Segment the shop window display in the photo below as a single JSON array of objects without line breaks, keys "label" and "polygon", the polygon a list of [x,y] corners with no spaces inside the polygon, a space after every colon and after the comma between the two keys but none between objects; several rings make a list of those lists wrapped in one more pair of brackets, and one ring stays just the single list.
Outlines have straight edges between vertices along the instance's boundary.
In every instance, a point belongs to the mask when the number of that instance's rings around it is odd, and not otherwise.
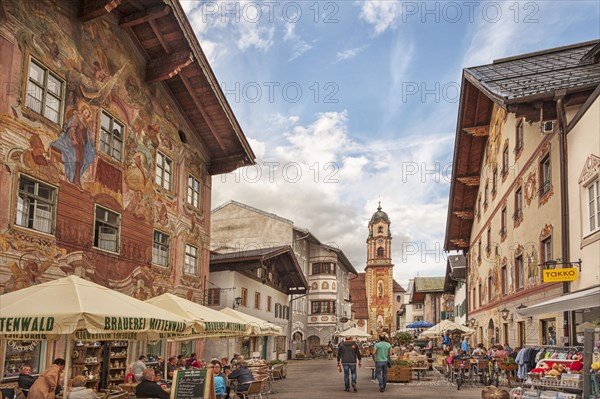
[{"label": "shop window display", "polygon": [[31,366],[31,374],[35,375],[39,374],[40,355],[42,343],[35,341],[15,341],[11,340],[6,342],[6,353],[4,363],[2,378],[3,380],[17,378],[22,367],[26,365]]}]

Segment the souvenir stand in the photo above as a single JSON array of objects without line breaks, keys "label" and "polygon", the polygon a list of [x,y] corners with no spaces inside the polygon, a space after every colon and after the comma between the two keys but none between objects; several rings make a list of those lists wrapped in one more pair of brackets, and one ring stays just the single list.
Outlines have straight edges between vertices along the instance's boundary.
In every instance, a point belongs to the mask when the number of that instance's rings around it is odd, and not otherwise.
[{"label": "souvenir stand", "polygon": [[[523,387],[513,391],[512,398],[527,399],[582,399],[583,395],[584,369],[584,357],[583,346],[525,346],[517,356],[516,361],[519,366],[518,376],[524,379]],[[535,367],[531,368],[533,358],[535,361]]]}]

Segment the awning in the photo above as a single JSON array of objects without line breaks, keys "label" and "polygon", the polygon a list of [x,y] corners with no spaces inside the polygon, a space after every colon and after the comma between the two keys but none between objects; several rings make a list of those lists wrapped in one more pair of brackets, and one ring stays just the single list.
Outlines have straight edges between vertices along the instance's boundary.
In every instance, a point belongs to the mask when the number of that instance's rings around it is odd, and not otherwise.
[{"label": "awning", "polygon": [[545,313],[552,313],[576,310],[588,308],[600,307],[600,286],[598,287],[594,287],[589,289],[571,293],[558,297],[533,305],[517,310],[517,312],[520,316],[527,317]]}]

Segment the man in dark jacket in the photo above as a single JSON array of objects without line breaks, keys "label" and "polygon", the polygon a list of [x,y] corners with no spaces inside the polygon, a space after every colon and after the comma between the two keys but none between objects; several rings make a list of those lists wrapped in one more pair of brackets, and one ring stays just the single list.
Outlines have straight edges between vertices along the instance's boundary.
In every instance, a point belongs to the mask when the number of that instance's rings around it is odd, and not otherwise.
[{"label": "man in dark jacket", "polygon": [[25,397],[27,397],[31,386],[35,382],[36,378],[31,375],[31,367],[26,365],[22,367],[21,371],[18,378],[18,386],[22,391]]},{"label": "man in dark jacket", "polygon": [[358,344],[351,339],[353,338],[349,336],[338,346],[337,362],[337,366],[340,372],[343,366],[344,374],[344,379],[345,391],[350,391],[350,384],[349,377],[351,372],[352,378],[352,387],[354,391],[357,391],[356,384],[357,379],[356,364],[358,361],[358,367],[361,367],[361,357]]},{"label": "man in dark jacket", "polygon": [[242,360],[240,363],[240,367],[236,369],[228,375],[228,380],[236,379],[238,384],[236,391],[238,392],[242,392],[247,390],[254,378],[251,371],[247,368],[247,362]]},{"label": "man in dark jacket", "polygon": [[135,392],[136,398],[148,398],[169,399],[171,395],[161,388],[155,380],[155,373],[153,368],[146,368],[143,372],[143,378],[141,382],[136,386]]}]

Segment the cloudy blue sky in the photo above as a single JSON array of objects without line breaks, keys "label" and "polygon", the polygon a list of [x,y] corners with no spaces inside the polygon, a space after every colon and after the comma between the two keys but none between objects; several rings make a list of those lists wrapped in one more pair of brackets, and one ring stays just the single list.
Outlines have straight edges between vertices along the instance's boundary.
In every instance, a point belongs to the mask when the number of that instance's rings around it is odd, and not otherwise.
[{"label": "cloudy blue sky", "polygon": [[203,49],[257,157],[257,166],[213,178],[213,208],[233,199],[292,220],[297,226],[311,230],[320,240],[342,248],[357,270],[365,269],[367,224],[379,201],[392,220],[394,275],[403,285],[414,276],[444,275],[445,258],[442,252],[460,82],[462,68],[490,63],[495,59],[600,38],[600,1],[553,1],[459,2],[371,0],[357,1],[205,1],[181,0]]}]

